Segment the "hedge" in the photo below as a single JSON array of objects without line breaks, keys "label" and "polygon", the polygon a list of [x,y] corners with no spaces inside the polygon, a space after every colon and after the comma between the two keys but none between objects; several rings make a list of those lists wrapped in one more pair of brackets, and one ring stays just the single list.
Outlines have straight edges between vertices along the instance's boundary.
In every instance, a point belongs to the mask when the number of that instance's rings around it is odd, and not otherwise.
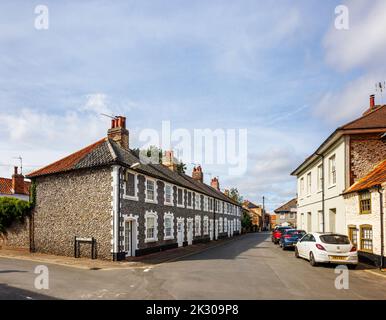
[{"label": "hedge", "polygon": [[25,217],[29,215],[31,206],[30,202],[10,197],[0,197],[0,235],[6,233],[6,229],[11,226],[15,222],[24,222]]}]

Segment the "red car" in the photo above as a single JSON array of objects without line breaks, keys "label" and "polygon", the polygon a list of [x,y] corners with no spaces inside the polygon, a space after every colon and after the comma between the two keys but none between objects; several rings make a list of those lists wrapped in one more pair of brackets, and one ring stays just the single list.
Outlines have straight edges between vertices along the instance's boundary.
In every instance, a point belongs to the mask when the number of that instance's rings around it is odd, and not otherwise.
[{"label": "red car", "polygon": [[272,233],[272,241],[274,244],[278,244],[282,235],[282,234],[285,230],[292,229],[293,229],[293,227],[285,226],[280,226],[275,228]]}]

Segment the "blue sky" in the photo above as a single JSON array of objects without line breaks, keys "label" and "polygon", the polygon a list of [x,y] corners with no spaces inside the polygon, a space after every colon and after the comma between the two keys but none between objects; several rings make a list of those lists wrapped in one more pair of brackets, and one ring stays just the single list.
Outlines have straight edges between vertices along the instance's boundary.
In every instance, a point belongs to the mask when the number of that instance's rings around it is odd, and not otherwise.
[{"label": "blue sky", "polygon": [[[209,166],[203,170],[219,176],[222,188],[236,186],[246,198],[259,203],[265,194],[269,210],[273,209],[296,194],[295,181],[289,174],[337,126],[360,115],[368,103],[368,95],[373,92],[375,82],[385,80],[385,54],[386,6],[384,1],[348,1],[277,0],[273,1],[110,1],[47,1],[43,3],[30,1],[1,1],[0,9],[0,176],[11,176],[12,166],[18,164],[14,156],[23,155],[26,172],[53,161],[104,136],[110,121],[100,116],[101,112],[126,115],[131,137],[131,146],[138,146],[138,133],[145,128],[160,129],[162,119],[171,121],[172,128],[246,128],[248,132],[248,169],[243,176],[229,176],[224,166]],[[343,2],[349,8],[350,28],[344,31],[334,29],[335,7]],[[49,8],[49,30],[34,29],[35,7],[40,3]]]}]

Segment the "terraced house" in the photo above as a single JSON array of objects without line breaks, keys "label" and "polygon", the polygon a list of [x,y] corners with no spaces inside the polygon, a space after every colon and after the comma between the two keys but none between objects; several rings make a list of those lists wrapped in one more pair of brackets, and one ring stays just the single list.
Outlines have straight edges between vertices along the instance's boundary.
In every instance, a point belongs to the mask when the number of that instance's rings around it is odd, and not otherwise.
[{"label": "terraced house", "polygon": [[62,255],[73,256],[76,249],[81,256],[89,255],[91,245],[86,240],[75,247],[76,239],[94,239],[94,244],[98,258],[106,259],[121,260],[129,256],[137,256],[149,253],[235,235],[241,231],[241,210],[240,205],[220,191],[218,178],[213,178],[210,186],[203,182],[203,172],[200,166],[194,168],[191,176],[178,172],[172,150],[166,152],[161,164],[143,164],[129,147],[129,134],[124,116],[113,120],[107,136],[99,141],[54,163],[29,174],[36,191],[36,203],[33,216],[30,220],[32,233],[30,237],[32,250]]}]

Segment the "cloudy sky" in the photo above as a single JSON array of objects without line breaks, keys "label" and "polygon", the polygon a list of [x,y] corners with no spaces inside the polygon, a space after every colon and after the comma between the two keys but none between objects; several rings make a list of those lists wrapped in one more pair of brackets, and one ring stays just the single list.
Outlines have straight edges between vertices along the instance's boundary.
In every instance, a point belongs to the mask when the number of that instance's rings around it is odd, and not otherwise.
[{"label": "cloudy sky", "polygon": [[[23,157],[25,173],[53,161],[104,137],[110,121],[102,113],[127,115],[131,147],[140,146],[139,133],[146,128],[160,130],[162,120],[169,120],[173,129],[248,129],[247,170],[239,176],[230,175],[227,166],[204,165],[205,179],[219,175],[222,188],[237,187],[246,198],[259,203],[265,194],[269,210],[296,195],[295,180],[289,173],[326,138],[333,129],[359,115],[367,107],[369,94],[374,93],[375,82],[386,80],[384,58],[386,54],[386,1],[320,1],[316,0],[228,1],[153,1],[44,1],[0,1],[0,176],[9,177],[19,155]],[[338,30],[334,27],[335,9],[341,3],[349,8],[349,30]],[[36,30],[35,25],[35,6],[45,4],[49,10],[49,30]],[[193,164],[188,162],[189,173]]]}]

